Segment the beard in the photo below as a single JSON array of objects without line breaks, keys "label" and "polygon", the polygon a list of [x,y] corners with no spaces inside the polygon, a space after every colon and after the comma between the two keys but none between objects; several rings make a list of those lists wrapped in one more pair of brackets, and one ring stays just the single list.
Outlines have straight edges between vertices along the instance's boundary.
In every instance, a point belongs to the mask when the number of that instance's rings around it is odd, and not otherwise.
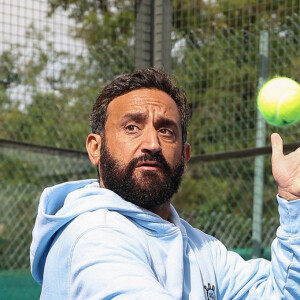
[{"label": "beard", "polygon": [[[113,157],[106,145],[105,141],[105,137],[103,137],[100,152],[101,158],[99,167],[99,171],[104,187],[111,190],[120,196],[125,200],[146,209],[151,211],[158,206],[170,201],[171,197],[178,191],[184,170],[184,159],[183,150],[180,160],[172,169],[162,154],[158,153],[152,154],[145,154],[140,157],[132,159],[128,165],[126,166]],[[146,170],[142,171],[136,179],[134,172],[137,164],[144,161],[154,161],[160,163],[161,167],[158,171]]]}]

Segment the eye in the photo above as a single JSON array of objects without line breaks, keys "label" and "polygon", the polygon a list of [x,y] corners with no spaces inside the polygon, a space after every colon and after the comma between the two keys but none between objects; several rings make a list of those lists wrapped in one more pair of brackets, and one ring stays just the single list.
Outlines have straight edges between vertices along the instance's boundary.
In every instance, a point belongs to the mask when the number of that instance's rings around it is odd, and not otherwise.
[{"label": "eye", "polygon": [[172,130],[165,128],[161,128],[159,132],[165,136],[168,137],[173,137],[174,134]]},{"label": "eye", "polygon": [[131,125],[127,125],[125,128],[127,132],[131,133],[135,133],[139,131],[139,128],[135,125],[129,124]]}]

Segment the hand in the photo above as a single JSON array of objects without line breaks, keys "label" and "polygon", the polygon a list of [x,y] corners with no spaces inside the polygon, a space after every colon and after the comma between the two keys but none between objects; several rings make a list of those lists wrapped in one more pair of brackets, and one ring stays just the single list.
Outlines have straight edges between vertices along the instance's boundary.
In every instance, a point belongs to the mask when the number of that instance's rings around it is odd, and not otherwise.
[{"label": "hand", "polygon": [[300,148],[291,153],[287,155],[283,155],[283,142],[279,134],[275,133],[271,134],[272,154],[272,170],[274,178],[278,184],[278,194],[283,198],[287,200],[294,200],[300,198]]}]

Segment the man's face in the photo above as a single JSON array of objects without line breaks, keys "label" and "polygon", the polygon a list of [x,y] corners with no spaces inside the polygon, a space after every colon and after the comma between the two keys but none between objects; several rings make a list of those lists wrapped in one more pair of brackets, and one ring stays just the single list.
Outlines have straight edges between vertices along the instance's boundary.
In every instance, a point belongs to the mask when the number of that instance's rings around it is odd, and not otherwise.
[{"label": "man's face", "polygon": [[101,186],[111,189],[126,200],[148,209],[167,202],[179,187],[185,164],[189,157],[189,150],[188,145],[183,145],[182,136],[181,121],[177,106],[173,99],[163,91],[152,89],[135,90],[116,98],[109,104],[107,112],[107,121],[105,127],[105,133],[101,140],[99,168]]}]

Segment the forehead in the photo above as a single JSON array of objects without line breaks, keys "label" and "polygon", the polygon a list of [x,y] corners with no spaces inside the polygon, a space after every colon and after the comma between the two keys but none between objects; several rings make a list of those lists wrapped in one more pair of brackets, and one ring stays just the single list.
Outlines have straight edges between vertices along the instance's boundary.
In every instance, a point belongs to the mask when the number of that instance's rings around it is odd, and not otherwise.
[{"label": "forehead", "polygon": [[120,118],[124,115],[131,112],[139,112],[148,114],[153,113],[160,114],[166,117],[173,118],[175,121],[180,122],[180,118],[179,111],[177,105],[173,99],[166,93],[162,91],[154,89],[140,89],[131,91],[112,100],[107,109],[108,118]]}]

